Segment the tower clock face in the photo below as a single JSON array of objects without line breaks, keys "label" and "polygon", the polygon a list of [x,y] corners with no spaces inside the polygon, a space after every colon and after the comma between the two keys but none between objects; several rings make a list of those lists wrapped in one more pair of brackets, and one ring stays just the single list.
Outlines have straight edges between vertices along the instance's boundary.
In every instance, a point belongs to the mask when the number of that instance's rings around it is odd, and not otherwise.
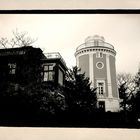
[{"label": "tower clock face", "polygon": [[96,66],[98,69],[102,69],[104,66],[103,62],[98,62],[97,61]]}]

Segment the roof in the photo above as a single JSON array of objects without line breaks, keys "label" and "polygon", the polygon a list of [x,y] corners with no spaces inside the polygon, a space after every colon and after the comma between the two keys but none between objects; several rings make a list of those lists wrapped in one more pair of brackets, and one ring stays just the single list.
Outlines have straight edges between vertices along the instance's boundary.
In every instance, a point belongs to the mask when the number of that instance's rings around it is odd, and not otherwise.
[{"label": "roof", "polygon": [[27,52],[32,51],[36,51],[41,52],[43,51],[39,48],[34,48],[31,46],[23,46],[25,47],[14,48],[10,48],[0,49],[0,56],[8,56],[21,55],[25,55]]},{"label": "roof", "polygon": [[80,50],[84,48],[99,47],[107,48],[112,49],[114,50],[114,46],[106,42],[105,41],[104,37],[96,35],[92,36],[90,36],[85,39],[85,43],[82,44],[77,47],[76,51]]},{"label": "roof", "polygon": [[50,60],[54,61],[58,61],[56,60],[60,61],[65,68],[66,69],[68,69],[66,65],[66,63],[62,57],[59,52],[52,52],[50,53],[44,53],[44,54],[46,58],[45,60],[47,60],[52,61]]}]

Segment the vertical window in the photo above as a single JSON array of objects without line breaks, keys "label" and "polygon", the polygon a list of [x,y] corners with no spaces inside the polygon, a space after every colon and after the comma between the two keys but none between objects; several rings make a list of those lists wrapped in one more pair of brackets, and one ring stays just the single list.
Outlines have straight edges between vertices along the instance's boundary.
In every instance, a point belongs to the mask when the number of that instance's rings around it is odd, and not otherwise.
[{"label": "vertical window", "polygon": [[10,63],[8,64],[9,70],[9,74],[15,74],[16,72],[16,63]]},{"label": "vertical window", "polygon": [[101,52],[96,52],[96,58],[103,58],[103,53]]},{"label": "vertical window", "polygon": [[98,93],[102,95],[103,95],[104,91],[104,83],[100,82],[98,84]]},{"label": "vertical window", "polygon": [[59,68],[59,74],[58,81],[60,85],[63,85],[63,73]]},{"label": "vertical window", "polygon": [[105,91],[105,81],[104,80],[101,80],[97,81],[97,91],[99,95],[104,95]]},{"label": "vertical window", "polygon": [[43,70],[44,70],[43,73],[43,81],[53,81],[54,80],[54,76],[53,65],[44,65]]},{"label": "vertical window", "polygon": [[102,57],[103,59],[103,53],[101,52],[99,54],[101,59]]}]

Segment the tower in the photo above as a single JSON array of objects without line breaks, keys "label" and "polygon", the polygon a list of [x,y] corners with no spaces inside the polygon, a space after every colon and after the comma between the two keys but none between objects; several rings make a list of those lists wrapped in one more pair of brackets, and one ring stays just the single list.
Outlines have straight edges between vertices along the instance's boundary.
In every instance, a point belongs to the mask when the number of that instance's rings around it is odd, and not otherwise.
[{"label": "tower", "polygon": [[107,112],[108,111],[115,112],[119,111],[119,96],[117,88],[116,75],[116,71],[115,60],[116,52],[114,49],[113,45],[110,44],[106,42],[105,41],[104,37],[96,35],[92,36],[90,36],[85,39],[85,43],[77,47],[75,55],[76,59],[76,63],[79,68],[81,68],[81,73],[85,72],[85,75],[90,78],[91,83],[91,87],[97,88],[97,107]]}]

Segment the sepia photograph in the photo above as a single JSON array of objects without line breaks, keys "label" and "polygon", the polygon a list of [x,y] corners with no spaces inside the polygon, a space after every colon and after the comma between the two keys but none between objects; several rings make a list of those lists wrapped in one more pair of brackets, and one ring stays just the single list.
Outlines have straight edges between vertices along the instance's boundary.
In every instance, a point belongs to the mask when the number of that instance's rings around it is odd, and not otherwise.
[{"label": "sepia photograph", "polygon": [[29,127],[67,127],[100,128],[140,128],[140,123],[140,54],[139,56],[140,48],[140,42],[139,38],[140,34],[140,30],[139,26],[140,20],[140,14],[68,14],[60,14],[1,14],[0,17],[1,20],[0,25],[1,29],[0,38],[0,120],[0,126]]},{"label": "sepia photograph", "polygon": [[[41,1],[37,0],[19,1],[17,0],[5,1],[0,2],[0,25],[1,29],[0,36],[0,139],[9,140],[60,140],[70,139],[79,140],[113,140],[111,139],[138,140],[140,136],[139,130],[140,126],[140,54],[139,56],[140,49],[140,30],[139,26],[140,22],[140,13],[134,10],[123,10],[127,9],[139,8],[140,2],[136,0],[117,0],[119,1],[111,0],[79,0],[73,0],[69,1],[63,0],[45,0]],[[121,10],[110,10],[116,8]]]}]

